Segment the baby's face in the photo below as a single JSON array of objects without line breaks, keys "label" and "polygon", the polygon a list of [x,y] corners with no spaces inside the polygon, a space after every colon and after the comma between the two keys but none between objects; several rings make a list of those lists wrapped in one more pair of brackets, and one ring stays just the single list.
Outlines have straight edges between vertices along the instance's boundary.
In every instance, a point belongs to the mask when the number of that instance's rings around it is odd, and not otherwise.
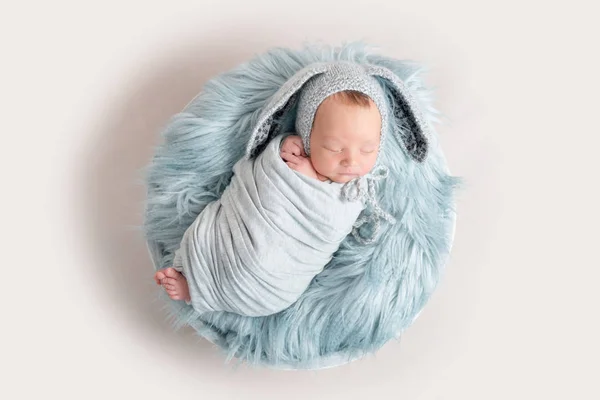
[{"label": "baby's face", "polygon": [[347,103],[341,100],[330,97],[322,102],[315,115],[310,141],[311,160],[314,168],[320,174],[335,182],[344,183],[369,173],[376,163],[380,143],[381,125],[381,116],[373,100],[368,107]]}]

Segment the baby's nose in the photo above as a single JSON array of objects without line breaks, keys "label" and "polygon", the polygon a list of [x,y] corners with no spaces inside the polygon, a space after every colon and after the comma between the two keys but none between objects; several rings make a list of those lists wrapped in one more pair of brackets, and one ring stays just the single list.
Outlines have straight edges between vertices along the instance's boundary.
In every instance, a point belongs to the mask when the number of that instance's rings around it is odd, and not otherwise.
[{"label": "baby's nose", "polygon": [[342,165],[346,167],[349,166],[354,166],[357,164],[356,159],[351,157],[348,157],[342,160]]}]

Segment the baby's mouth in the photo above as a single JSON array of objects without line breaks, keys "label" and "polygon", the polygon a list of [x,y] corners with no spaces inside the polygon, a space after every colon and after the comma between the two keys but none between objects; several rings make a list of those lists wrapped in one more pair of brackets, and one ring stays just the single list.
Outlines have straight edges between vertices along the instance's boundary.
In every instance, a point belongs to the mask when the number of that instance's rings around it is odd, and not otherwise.
[{"label": "baby's mouth", "polygon": [[360,175],[355,173],[349,174],[351,173],[340,173],[339,175],[341,180],[342,179],[345,182],[349,182],[359,178]]}]

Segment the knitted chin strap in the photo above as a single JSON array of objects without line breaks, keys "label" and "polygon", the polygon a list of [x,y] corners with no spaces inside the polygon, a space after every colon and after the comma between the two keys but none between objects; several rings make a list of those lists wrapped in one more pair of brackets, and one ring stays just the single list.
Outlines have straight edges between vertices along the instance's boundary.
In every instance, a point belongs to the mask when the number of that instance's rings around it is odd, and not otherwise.
[{"label": "knitted chin strap", "polygon": [[[396,222],[395,218],[380,207],[377,200],[375,186],[375,182],[385,179],[388,175],[389,171],[385,166],[376,166],[369,174],[346,183],[342,188],[341,194],[342,198],[348,201],[353,201],[362,200],[372,207],[372,212],[368,215],[358,218],[353,227],[352,234],[357,241],[362,244],[371,244],[375,242],[381,228],[381,220],[383,219],[392,224]],[[359,231],[362,226],[369,223],[373,224],[371,236],[366,238],[361,236]]]}]

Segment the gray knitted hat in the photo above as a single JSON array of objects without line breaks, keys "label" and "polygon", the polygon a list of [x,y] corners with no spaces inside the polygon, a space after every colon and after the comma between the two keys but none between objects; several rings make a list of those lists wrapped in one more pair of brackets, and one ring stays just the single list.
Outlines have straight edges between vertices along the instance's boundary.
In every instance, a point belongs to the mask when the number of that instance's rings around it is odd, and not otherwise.
[{"label": "gray knitted hat", "polygon": [[[363,65],[344,61],[326,63],[314,63],[300,70],[282,86],[263,109],[253,130],[247,146],[246,157],[251,158],[259,154],[271,139],[282,133],[282,117],[298,103],[296,129],[303,139],[308,155],[310,150],[309,136],[316,111],[323,100],[330,95],[343,90],[355,90],[365,94],[373,100],[382,116],[381,149],[386,139],[385,132],[390,131],[398,136],[405,151],[414,161],[421,162],[426,159],[428,147],[428,127],[416,102],[397,75],[387,68],[367,64]],[[390,105],[386,104],[386,91],[392,101]]]},{"label": "gray knitted hat", "polygon": [[379,111],[382,118],[380,144],[379,150],[383,147],[387,125],[387,110],[384,91],[374,77],[367,74],[359,64],[339,63],[333,65],[329,70],[310,79],[304,86],[300,93],[296,122],[296,131],[302,137],[306,153],[310,156],[310,135],[317,110],[321,103],[329,96],[342,91],[351,90],[365,94],[373,100]]}]

